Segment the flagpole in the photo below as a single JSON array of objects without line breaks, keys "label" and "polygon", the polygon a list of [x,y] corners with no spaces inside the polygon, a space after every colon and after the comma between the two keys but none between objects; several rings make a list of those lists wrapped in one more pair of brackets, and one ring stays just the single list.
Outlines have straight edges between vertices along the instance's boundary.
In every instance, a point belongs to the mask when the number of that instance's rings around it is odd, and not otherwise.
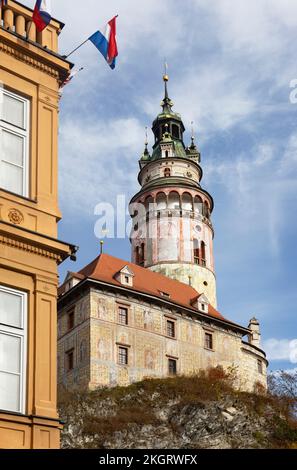
[{"label": "flagpole", "polygon": [[84,41],[72,51],[67,55],[63,57],[67,58],[66,59],[80,48],[86,43],[89,41],[89,38],[88,38]]},{"label": "flagpole", "polygon": [[[90,38],[88,38],[84,41],[78,46],[67,55],[63,57],[65,58],[66,59],[67,59],[75,52],[79,49],[86,43],[88,42]],[[113,17],[113,19],[118,17],[120,15],[115,15],[117,16]]]}]

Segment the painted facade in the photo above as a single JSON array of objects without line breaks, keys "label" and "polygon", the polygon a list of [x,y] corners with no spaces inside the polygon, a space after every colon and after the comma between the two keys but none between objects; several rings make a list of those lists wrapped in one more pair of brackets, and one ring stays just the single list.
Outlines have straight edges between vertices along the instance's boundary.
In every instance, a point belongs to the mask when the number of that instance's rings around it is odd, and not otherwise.
[{"label": "painted facade", "polygon": [[[129,287],[122,293],[118,286],[92,281],[93,276],[82,286],[82,281],[61,296],[59,301],[58,340],[58,384],[68,389],[94,388],[108,386],[127,385],[145,378],[165,377],[169,375],[169,359],[176,361],[176,373],[189,375],[204,369],[221,365],[227,370],[234,370],[237,376],[237,385],[240,389],[252,391],[257,383],[266,388],[266,369],[267,363],[265,354],[259,347],[257,332],[253,334],[250,328],[243,328],[213,316],[203,316],[201,311],[171,305],[166,301],[152,297],[146,298],[139,292],[129,292]],[[119,348],[122,346],[128,350],[128,364],[121,364],[119,360]],[[119,313],[121,308],[127,309],[128,315],[127,324],[122,325]],[[174,323],[174,337],[168,336],[167,321]],[[212,347],[207,347],[206,334],[212,335]],[[67,357],[73,353],[73,361],[70,368]],[[74,322],[69,325],[69,317],[74,313]],[[107,255],[102,255],[107,257],[109,265],[114,261]],[[128,265],[133,271],[133,264]]]},{"label": "painted facade", "polygon": [[44,33],[38,34],[32,21],[32,10],[16,2],[9,0],[8,4],[0,9],[0,111],[0,135],[1,143],[0,168],[0,448],[24,449],[35,448],[58,448],[61,425],[57,411],[57,375],[56,366],[57,344],[57,265],[74,253],[74,248],[57,239],[57,223],[61,217],[58,204],[57,169],[57,155],[59,86],[70,71],[70,64],[57,54],[58,36],[64,25],[54,19]]}]

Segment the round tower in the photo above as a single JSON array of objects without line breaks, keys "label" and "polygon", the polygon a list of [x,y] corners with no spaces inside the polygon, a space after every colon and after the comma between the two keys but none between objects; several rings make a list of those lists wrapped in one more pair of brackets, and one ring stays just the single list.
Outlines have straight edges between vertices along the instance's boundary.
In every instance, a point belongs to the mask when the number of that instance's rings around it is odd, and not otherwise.
[{"label": "round tower", "polygon": [[203,172],[200,165],[201,156],[196,146],[193,132],[190,146],[186,148],[183,138],[185,128],[180,115],[172,110],[173,104],[168,94],[168,76],[164,74],[165,96],[161,104],[162,110],[153,123],[152,128],[155,140],[151,155],[148,149],[148,142],[145,143],[145,149],[140,161],[140,170],[138,179],[142,189],[131,199],[130,210],[132,221],[132,229],[131,238],[133,262],[187,284],[191,284],[199,293],[204,293],[208,298],[211,304],[216,308],[216,282],[214,269],[213,248],[213,239],[214,233],[211,221],[211,215],[214,205],[211,195],[201,187]]}]

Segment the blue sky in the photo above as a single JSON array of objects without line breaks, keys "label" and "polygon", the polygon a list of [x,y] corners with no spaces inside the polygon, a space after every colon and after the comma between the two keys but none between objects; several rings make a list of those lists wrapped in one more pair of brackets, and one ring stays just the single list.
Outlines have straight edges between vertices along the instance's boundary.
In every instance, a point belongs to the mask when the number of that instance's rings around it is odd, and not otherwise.
[{"label": "blue sky", "polygon": [[[122,0],[74,2],[70,0],[52,0],[53,15],[67,24],[60,37],[60,53],[67,53],[113,16],[118,13],[118,42],[120,54],[116,71],[111,71],[92,44],[87,44],[71,58],[77,65],[86,67],[65,89],[61,102],[59,143],[60,147],[60,204],[63,214],[59,229],[59,237],[80,246],[77,263],[66,262],[60,272],[62,280],[67,270],[77,270],[99,254],[99,241],[94,234],[94,206],[103,201],[114,202],[118,194],[133,195],[137,190],[138,159],[143,150],[144,128],[150,125],[158,112],[163,93],[162,77],[164,56],[168,62],[170,79],[169,90],[177,112],[181,113],[188,131],[193,119],[204,170],[203,186],[214,196],[215,253],[219,309],[227,318],[245,325],[254,314],[261,321],[263,344],[268,353],[271,368],[294,369],[297,363],[297,344],[291,342],[297,338],[296,240],[297,230],[296,206],[297,174],[297,105],[290,102],[290,81],[297,77],[296,55],[297,7],[295,0],[145,0]],[[129,240],[106,240],[105,251],[124,259],[130,259]],[[190,135],[187,131],[185,140],[189,141]],[[35,1],[26,1],[30,7]]]}]

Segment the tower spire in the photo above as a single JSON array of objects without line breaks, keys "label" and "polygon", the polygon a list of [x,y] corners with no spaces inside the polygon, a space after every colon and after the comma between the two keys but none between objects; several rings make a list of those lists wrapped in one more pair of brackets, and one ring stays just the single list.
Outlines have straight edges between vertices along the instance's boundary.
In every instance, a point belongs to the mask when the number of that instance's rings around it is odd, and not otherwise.
[{"label": "tower spire", "polygon": [[165,59],[164,64],[164,73],[163,78],[165,89],[165,99],[169,99],[168,93],[168,89],[167,84],[169,80],[168,71],[168,65]]},{"label": "tower spire", "polygon": [[172,109],[173,103],[169,97],[168,92],[168,83],[169,79],[168,72],[168,65],[166,61],[164,63],[164,73],[163,78],[165,90],[165,94],[164,99],[161,104],[162,108],[163,106],[163,111],[165,114],[169,114],[172,113]]}]

